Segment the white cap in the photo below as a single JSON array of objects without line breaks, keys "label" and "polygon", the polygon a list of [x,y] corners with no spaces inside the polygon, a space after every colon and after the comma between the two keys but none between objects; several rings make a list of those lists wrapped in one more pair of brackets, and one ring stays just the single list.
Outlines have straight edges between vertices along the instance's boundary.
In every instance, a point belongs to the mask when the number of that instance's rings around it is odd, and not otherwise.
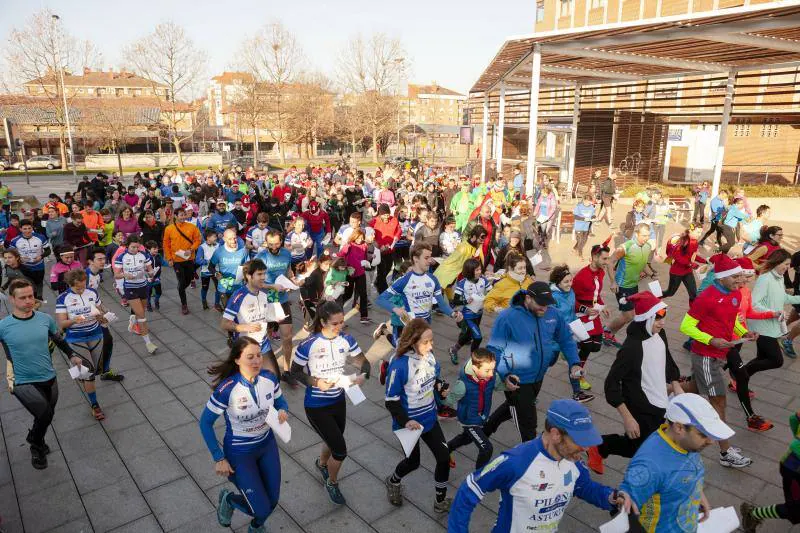
[{"label": "white cap", "polygon": [[670,421],[693,426],[699,431],[715,441],[728,439],[734,434],[733,430],[721,420],[717,412],[705,398],[693,393],[684,393],[671,397],[666,412],[666,419]]}]

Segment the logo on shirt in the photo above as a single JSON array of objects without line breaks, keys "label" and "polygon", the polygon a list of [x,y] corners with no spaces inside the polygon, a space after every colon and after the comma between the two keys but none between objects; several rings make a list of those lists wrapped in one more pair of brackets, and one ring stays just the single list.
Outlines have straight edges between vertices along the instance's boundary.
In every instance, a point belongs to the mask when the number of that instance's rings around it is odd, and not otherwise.
[{"label": "logo on shirt", "polygon": [[572,471],[570,470],[564,474],[564,479],[563,481],[564,485],[570,485],[572,482]]},{"label": "logo on shirt", "polygon": [[554,484],[550,483],[541,483],[543,484],[534,485],[532,486],[533,490],[538,491],[544,491],[553,488]]}]

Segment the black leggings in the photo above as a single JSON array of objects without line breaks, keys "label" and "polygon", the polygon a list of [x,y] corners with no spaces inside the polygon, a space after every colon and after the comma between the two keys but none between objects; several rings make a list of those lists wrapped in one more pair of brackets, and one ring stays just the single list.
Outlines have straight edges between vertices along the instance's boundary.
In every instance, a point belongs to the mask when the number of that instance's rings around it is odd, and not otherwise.
[{"label": "black leggings", "polygon": [[40,446],[44,444],[44,438],[48,428],[53,419],[55,407],[58,399],[58,384],[54,377],[50,381],[24,384],[14,386],[13,394],[34,418],[33,426],[29,433],[29,441]]},{"label": "black leggings", "polygon": [[[428,447],[434,456],[436,465],[434,473],[435,487],[439,489],[446,489],[450,471],[449,460],[449,452],[444,435],[437,420],[431,429],[423,433],[420,438]],[[398,463],[395,469],[395,476],[401,479],[418,468],[420,464],[420,445],[418,441],[409,456]]]},{"label": "black leggings", "polygon": [[377,270],[375,278],[375,284],[378,294],[383,293],[388,287],[386,279],[393,266],[395,255],[394,250],[381,253],[381,261],[377,266]]},{"label": "black leggings", "polygon": [[178,284],[178,291],[181,305],[187,305],[186,288],[190,285],[194,278],[195,267],[192,261],[175,261],[173,264]]},{"label": "black leggings", "polygon": [[717,243],[720,244],[722,222],[720,220],[719,222],[711,221],[709,230],[705,233],[701,239],[700,238],[699,244],[702,245],[705,241],[712,233],[716,233]]},{"label": "black leggings", "polygon": [[598,447],[598,451],[603,458],[613,455],[623,457],[632,458],[644,441],[654,432],[655,432],[664,421],[664,409],[659,414],[648,414],[631,412],[633,417],[639,425],[640,434],[638,438],[634,439],[630,439],[626,434],[611,434],[602,436],[603,442]]},{"label": "black leggings", "polygon": [[532,440],[536,437],[537,427],[536,399],[541,388],[543,382],[520,384],[519,389],[505,393],[506,401],[491,414],[483,429],[487,436],[492,435],[502,423],[513,418],[523,443]]},{"label": "black leggings", "polygon": [[476,469],[480,469],[489,462],[493,453],[493,446],[480,426],[464,426],[462,433],[457,435],[447,443],[448,448],[451,452],[462,446],[466,445],[472,442],[478,447],[478,455],[476,461]]},{"label": "black leggings", "polygon": [[741,344],[739,344],[730,349],[726,356],[728,369],[729,373],[736,383],[736,389],[737,397],[742,407],[746,417],[751,417],[754,413],[749,395],[749,380],[751,375],[743,362],[740,354]]},{"label": "black leggings", "polygon": [[482,341],[482,334],[480,330],[480,325],[482,318],[482,314],[471,318],[465,318],[457,324],[460,328],[460,332],[457,341],[457,345],[460,347],[470,344],[471,351],[475,351],[480,345]]},{"label": "black leggings", "polygon": [[367,291],[366,274],[363,275],[355,277],[348,277],[349,284],[345,289],[343,294],[341,303],[342,305],[349,300],[352,296],[354,300],[354,304],[358,302],[361,319],[368,317],[368,304]]},{"label": "black leggings", "polygon": [[720,224],[721,237],[726,242],[723,244],[720,239],[719,244],[721,253],[727,254],[730,249],[736,242],[735,229],[725,224]]},{"label": "black leggings", "polygon": [[757,353],[756,358],[749,361],[744,367],[750,376],[762,371],[782,367],[783,363],[783,354],[777,339],[773,337],[763,336],[759,336],[756,341],[757,347]]},{"label": "black leggings", "polygon": [[37,270],[30,269],[23,266],[20,269],[24,276],[28,278],[32,282],[34,290],[34,297],[38,300],[42,300],[43,285],[45,274],[45,269]]},{"label": "black leggings", "polygon": [[331,455],[335,460],[342,461],[347,457],[347,449],[344,436],[346,420],[346,404],[343,396],[340,400],[333,404],[321,407],[306,407],[305,410],[307,418],[310,424],[331,451]]},{"label": "black leggings", "polygon": [[693,302],[697,296],[697,292],[696,281],[693,272],[684,275],[680,275],[669,273],[669,282],[667,290],[662,293],[662,298],[673,296],[677,291],[681,283],[683,283],[689,296],[689,303]]}]

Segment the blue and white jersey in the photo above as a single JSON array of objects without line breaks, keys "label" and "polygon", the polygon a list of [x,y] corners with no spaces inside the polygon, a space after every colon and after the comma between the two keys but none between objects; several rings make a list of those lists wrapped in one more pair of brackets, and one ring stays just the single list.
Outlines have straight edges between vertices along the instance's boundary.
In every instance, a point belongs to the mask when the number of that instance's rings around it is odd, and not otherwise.
[{"label": "blue and white jersey", "polygon": [[474,508],[488,492],[500,490],[501,494],[498,516],[492,533],[511,533],[552,532],[558,530],[558,526],[574,494],[585,501],[603,509],[610,510],[612,505],[607,501],[613,490],[593,481],[583,463],[574,463],[565,459],[558,461],[552,458],[544,448],[541,437],[508,450],[477,471],[469,475],[461,485],[450,510],[448,525],[448,533],[469,533],[469,520]]},{"label": "blue and white jersey", "polygon": [[432,309],[437,297],[442,295],[441,287],[437,278],[427,272],[423,274],[418,274],[412,271],[410,271],[396,280],[386,291],[392,295],[398,295],[402,297],[405,309],[413,318],[421,318],[429,320],[431,316]]},{"label": "blue and white jersey", "polygon": [[229,227],[238,228],[238,222],[233,214],[229,212],[226,212],[220,216],[219,212],[215,212],[210,215],[206,222],[206,227],[215,230],[220,238],[221,239],[224,232]]},{"label": "blue and white jersey", "polygon": [[304,231],[299,233],[293,230],[286,234],[284,245],[290,252],[294,262],[304,259],[308,248],[310,248],[313,244],[308,232]]},{"label": "blue and white jersey", "polygon": [[[148,266],[152,268],[153,262],[151,256],[146,252],[140,251],[135,254],[131,254],[126,250],[115,259],[115,267],[119,268],[126,276],[124,279],[124,288],[138,288],[147,287],[149,283],[146,273]],[[131,276],[129,280],[128,274]]]},{"label": "blue and white jersey", "polygon": [[271,229],[270,227],[260,228],[257,224],[249,229],[246,235],[246,241],[252,245],[251,255],[255,256],[262,247],[266,239],[266,235]]},{"label": "blue and white jersey", "polygon": [[460,297],[464,301],[464,306],[462,313],[465,318],[476,318],[482,316],[485,297],[492,285],[482,276],[475,281],[468,280],[465,278],[460,279],[456,284],[454,290],[454,294]]},{"label": "blue and white jersey", "polygon": [[235,291],[230,298],[222,317],[238,324],[250,324],[255,323],[261,325],[261,330],[257,332],[241,333],[234,333],[235,338],[242,336],[248,337],[260,343],[262,353],[272,350],[267,333],[267,310],[269,306],[269,301],[267,291],[262,289],[256,294],[252,293],[246,285]]},{"label": "blue and white jersey", "polygon": [[[352,336],[345,334],[341,334],[331,339],[326,337],[321,333],[315,333],[299,344],[295,351],[293,362],[303,367],[309,376],[328,381],[337,381],[344,373],[345,362],[348,357],[354,357],[362,353],[360,347]],[[335,403],[342,398],[344,391],[341,387],[334,387],[324,391],[309,385],[306,389],[304,405],[308,407],[321,407]]]},{"label": "blue and white jersey", "polygon": [[100,324],[92,313],[101,303],[99,295],[95,290],[87,288],[79,295],[69,288],[57,298],[55,312],[67,314],[68,319],[73,320],[79,315],[85,318],[82,322],[74,324],[65,330],[65,341],[72,343],[93,340],[103,336]]},{"label": "blue and white jersey", "polygon": [[98,291],[103,279],[101,271],[96,274],[92,271],[90,267],[86,267],[85,271],[87,278],[87,282],[86,287],[93,290]]},{"label": "blue and white jersey", "polygon": [[24,266],[31,270],[44,270],[44,261],[42,257],[45,249],[49,246],[49,242],[46,236],[38,233],[33,233],[30,238],[26,238],[22,235],[19,235],[12,240],[10,244],[10,248],[16,248],[20,255]]},{"label": "blue and white jersey", "polygon": [[340,248],[347,244],[352,233],[354,229],[350,224],[343,224],[339,229],[336,234],[339,238]]},{"label": "blue and white jersey", "polygon": [[[387,373],[385,401],[400,401],[402,406],[409,418],[418,422],[423,426],[423,431],[429,431],[437,421],[436,406],[434,395],[434,387],[436,379],[440,373],[440,367],[432,352],[423,357],[410,352],[402,356],[391,359]],[[400,429],[398,423],[393,419],[393,430]]]},{"label": "blue and white jersey", "polygon": [[203,277],[207,277],[211,275],[208,267],[209,263],[215,252],[220,247],[219,242],[213,245],[203,242],[197,250],[195,257],[195,263],[200,266],[200,275]]},{"label": "blue and white jersey", "polygon": [[221,293],[231,293],[241,286],[241,280],[237,282],[237,276],[239,269],[249,258],[249,251],[241,245],[235,250],[229,250],[226,245],[220,245],[215,251],[209,263],[214,266],[222,275],[218,285]]},{"label": "blue and white jersey", "polygon": [[271,435],[271,431],[265,419],[270,409],[288,410],[288,404],[282,396],[278,378],[272,373],[263,369],[251,384],[238,372],[222,381],[213,392],[205,408],[215,415],[225,415],[226,429],[223,441],[225,452],[243,453],[256,448]]},{"label": "blue and white jersey", "polygon": [[[256,255],[256,259],[261,260],[265,264],[267,269],[265,279],[265,284],[273,284],[278,277],[287,273],[291,267],[292,259],[291,253],[286,248],[280,248],[277,254],[273,254],[270,250],[262,250]],[[282,303],[288,302],[288,293],[284,291],[279,292],[270,290],[269,292],[271,301],[278,301]]]}]

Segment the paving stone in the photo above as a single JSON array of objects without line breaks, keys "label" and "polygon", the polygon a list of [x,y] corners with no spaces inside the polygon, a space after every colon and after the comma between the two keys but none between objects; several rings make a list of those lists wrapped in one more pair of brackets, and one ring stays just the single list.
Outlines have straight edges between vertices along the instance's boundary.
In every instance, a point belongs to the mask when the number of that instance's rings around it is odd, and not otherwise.
[{"label": "paving stone", "polygon": [[83,519],[74,520],[56,527],[48,531],[47,533],[85,533],[94,531],[88,518],[81,518]]},{"label": "paving stone", "polygon": [[149,423],[142,423],[137,425],[108,433],[119,455],[124,459],[147,453],[164,445],[164,441]]},{"label": "paving stone", "polygon": [[93,452],[89,449],[77,459],[68,461],[69,468],[80,494],[86,494],[123,480],[131,479],[128,471],[116,451],[109,448]]},{"label": "paving stone", "polygon": [[48,456],[48,467],[42,470],[38,470],[33,467],[30,461],[19,461],[12,464],[12,470],[15,481],[15,488],[18,498],[23,499],[32,494],[37,492],[44,491],[49,488],[63,483],[72,481],[70,473],[64,458],[60,451],[52,451]]},{"label": "paving stone", "polygon": [[405,503],[402,507],[397,508],[392,512],[371,524],[374,529],[380,533],[433,532],[443,530],[441,526],[435,521],[421,513],[419,509],[409,503]]},{"label": "paving stone", "polygon": [[107,432],[111,432],[137,425],[145,421],[145,417],[137,406],[131,402],[112,406],[104,410],[106,417],[102,424]]},{"label": "paving stone", "polygon": [[386,491],[383,479],[377,477],[364,469],[360,469],[340,481],[340,488],[348,501],[347,505],[369,524],[371,524],[396,509],[386,498]]},{"label": "paving stone", "polygon": [[213,461],[210,454],[206,450],[181,458],[182,464],[202,490],[205,491],[220,484],[225,479],[216,474]]},{"label": "paving stone", "polygon": [[97,424],[81,429],[71,431],[64,433],[59,433],[58,440],[61,449],[68,461],[73,461],[100,451],[108,450],[112,448],[111,442],[106,433],[101,425]]},{"label": "paving stone", "polygon": [[127,479],[88,494],[83,497],[86,508],[95,530],[99,532],[111,530],[115,528],[129,523],[150,513],[147,504],[133,481]]},{"label": "paving stone", "polygon": [[44,532],[71,521],[85,518],[85,511],[72,480],[60,484],[49,486],[47,490],[43,490],[33,493],[19,501],[21,509],[22,518],[26,532],[39,533]]},{"label": "paving stone", "polygon": [[170,531],[200,516],[211,512],[214,508],[205,495],[194,482],[191,478],[187,476],[144,493],[146,499],[159,522],[166,531]]},{"label": "paving stone", "polygon": [[196,381],[173,389],[173,391],[180,401],[185,405],[196,405],[201,403],[205,404],[208,400],[212,392],[208,384],[204,381]]},{"label": "paving stone", "polygon": [[178,401],[174,401],[163,404],[151,406],[144,409],[147,418],[157,431],[164,431],[172,428],[195,420],[189,411]]},{"label": "paving stone", "polygon": [[280,503],[284,509],[299,525],[304,526],[333,511],[337,507],[330,500],[320,482],[304,471],[292,476],[287,476],[282,479]]},{"label": "paving stone", "polygon": [[132,391],[138,388],[148,385],[157,381],[158,379],[154,372],[142,364],[142,366],[119,372],[124,374],[124,380],[122,383],[131,396],[133,397]]},{"label": "paving stone", "polygon": [[368,525],[365,521],[347,507],[341,507],[309,524],[305,527],[309,531],[323,531],[327,533],[350,533],[354,531],[365,532],[376,531]]},{"label": "paving stone", "polygon": [[202,450],[208,453],[197,422],[193,421],[179,426],[174,427],[161,433],[164,439],[173,451],[179,457],[184,457],[195,453]]},{"label": "paving stone", "polygon": [[175,367],[159,371],[158,374],[159,377],[167,387],[173,389],[199,380],[198,376],[194,371],[184,364]]},{"label": "paving stone", "polygon": [[115,533],[160,533],[163,531],[155,518],[151,513],[145,516],[112,530]]},{"label": "paving stone", "polygon": [[[148,367],[159,375],[161,371],[183,365],[183,362],[175,355],[166,350],[162,347],[159,348],[161,349],[154,354],[143,355],[143,361]],[[141,347],[144,351],[144,346]]]},{"label": "paving stone", "polygon": [[136,456],[125,460],[125,464],[141,492],[145,492],[174,480],[185,477],[187,473],[180,462],[166,446],[150,451],[146,454]]},{"label": "paving stone", "polygon": [[167,403],[177,399],[172,390],[159,381],[157,381],[147,385],[131,390],[130,395],[136,404],[142,409]]}]

